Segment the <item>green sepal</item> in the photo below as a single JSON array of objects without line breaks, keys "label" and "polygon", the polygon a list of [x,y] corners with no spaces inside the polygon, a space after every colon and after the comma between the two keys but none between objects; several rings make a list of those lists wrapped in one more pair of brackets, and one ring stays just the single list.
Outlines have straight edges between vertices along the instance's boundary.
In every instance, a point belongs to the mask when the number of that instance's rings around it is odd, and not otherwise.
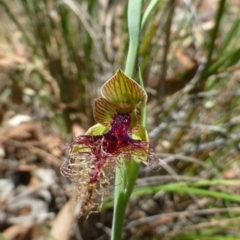
[{"label": "green sepal", "polygon": [[97,135],[101,135],[105,134],[108,130],[108,128],[104,126],[103,125],[98,123],[98,124],[95,125],[90,128],[89,128],[85,134],[86,135],[90,135],[92,136]]},{"label": "green sepal", "polygon": [[131,135],[133,139],[137,140],[141,140],[148,141],[148,134],[145,128],[146,127],[144,127],[141,125],[140,125],[137,131],[132,133],[132,135]]},{"label": "green sepal", "polygon": [[139,125],[139,128],[137,132],[133,133],[132,134],[132,138],[136,140],[140,140],[142,141],[146,144],[144,149],[137,149],[133,150],[132,154],[132,158],[135,160],[142,162],[147,165],[148,165],[147,158],[148,160],[148,149],[149,151],[148,135],[146,130],[143,126]]},{"label": "green sepal", "polygon": [[74,155],[78,153],[85,152],[90,152],[90,148],[88,146],[81,144],[77,144],[75,145],[71,148],[71,152],[68,154],[73,155]]}]

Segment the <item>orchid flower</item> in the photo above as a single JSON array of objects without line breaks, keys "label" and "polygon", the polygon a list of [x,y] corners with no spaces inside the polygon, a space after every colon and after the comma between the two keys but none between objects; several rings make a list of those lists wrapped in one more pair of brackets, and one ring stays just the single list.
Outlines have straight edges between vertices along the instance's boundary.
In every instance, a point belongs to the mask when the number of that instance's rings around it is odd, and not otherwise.
[{"label": "orchid flower", "polygon": [[[81,213],[84,214],[95,208],[100,209],[104,198],[108,194],[111,184],[111,180],[114,176],[116,167],[125,167],[123,163],[134,160],[140,161],[149,166],[149,159],[156,159],[156,157],[149,148],[148,136],[146,130],[141,124],[141,112],[147,101],[147,95],[144,89],[133,80],[128,77],[120,70],[111,78],[102,86],[101,91],[102,97],[95,100],[94,117],[97,124],[93,126],[83,135],[78,136],[71,144],[64,148],[68,152],[69,158],[61,167],[61,173],[66,177],[70,178],[74,183],[76,188],[77,196],[82,202],[82,209]],[[100,201],[96,201],[96,195],[101,197]]]}]

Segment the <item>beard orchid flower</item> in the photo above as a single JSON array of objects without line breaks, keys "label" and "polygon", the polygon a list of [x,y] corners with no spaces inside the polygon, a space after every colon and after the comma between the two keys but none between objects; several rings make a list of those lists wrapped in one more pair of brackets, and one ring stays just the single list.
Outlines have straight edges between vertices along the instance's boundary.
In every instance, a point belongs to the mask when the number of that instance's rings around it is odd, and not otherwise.
[{"label": "beard orchid flower", "polygon": [[[64,176],[69,178],[73,181],[76,188],[77,196],[82,202],[82,209],[81,213],[83,214],[94,208],[100,209],[104,198],[108,193],[112,178],[114,177],[116,167],[124,167],[124,162],[132,161],[136,160],[148,165],[151,159],[158,159],[152,152],[149,147],[148,136],[146,130],[141,124],[141,112],[147,101],[147,95],[144,89],[133,80],[128,77],[119,69],[115,75],[111,78],[102,86],[101,91],[102,97],[95,100],[94,115],[97,124],[93,126],[83,135],[78,136],[71,144],[65,147],[69,157],[61,168],[61,172]],[[96,201],[95,195],[99,195],[102,200]]]}]

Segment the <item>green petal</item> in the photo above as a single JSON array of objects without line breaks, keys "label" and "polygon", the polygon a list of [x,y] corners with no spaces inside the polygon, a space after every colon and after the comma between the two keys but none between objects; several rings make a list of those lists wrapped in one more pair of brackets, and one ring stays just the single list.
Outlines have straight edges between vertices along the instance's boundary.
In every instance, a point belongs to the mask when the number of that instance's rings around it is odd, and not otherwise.
[{"label": "green petal", "polygon": [[86,133],[84,134],[87,135],[92,135],[90,136],[95,135],[102,135],[108,131],[108,128],[100,124],[97,124],[88,129]]},{"label": "green petal", "polygon": [[147,158],[148,160],[148,156],[147,152],[141,149],[137,149],[133,151],[132,154],[131,153],[133,159],[141,162],[147,165],[148,165]]},{"label": "green petal", "polygon": [[[94,136],[95,135],[102,135],[108,131],[108,128],[107,128],[100,124],[97,124],[89,128],[85,134],[86,135]],[[69,154],[73,156],[73,155],[78,154],[82,152],[86,153],[87,152],[91,152],[91,148],[88,146],[84,144],[76,144],[74,145],[73,145]]]},{"label": "green petal", "polygon": [[147,99],[147,95],[144,89],[138,84],[135,81],[128,77],[119,69],[114,76],[110,79],[103,85],[101,90],[102,96],[112,103],[116,105],[117,107],[117,111],[120,113],[129,113],[133,111],[136,107],[146,103]]},{"label": "green petal", "polygon": [[73,146],[71,150],[70,155],[72,155],[72,156],[79,153],[84,152],[84,153],[89,152],[92,150],[87,146],[82,144],[77,144]]},{"label": "green petal", "polygon": [[95,104],[94,115],[95,121],[103,125],[103,126],[110,127],[110,123],[112,122],[113,116],[116,112],[116,106],[104,98],[99,98],[95,100]]},{"label": "green petal", "polygon": [[141,140],[148,141],[148,134],[145,128],[146,127],[144,127],[140,125],[137,131],[133,133],[132,134],[132,138],[136,140]]},{"label": "green petal", "polygon": [[[132,153],[132,157],[136,160],[140,161],[147,165],[148,165],[147,158],[148,160],[148,151],[149,145],[150,144],[146,143],[146,149],[135,149]],[[132,133],[132,138],[136,140],[142,140],[147,142],[148,140],[148,134],[146,130],[143,126],[140,125],[138,131],[134,133]]]}]

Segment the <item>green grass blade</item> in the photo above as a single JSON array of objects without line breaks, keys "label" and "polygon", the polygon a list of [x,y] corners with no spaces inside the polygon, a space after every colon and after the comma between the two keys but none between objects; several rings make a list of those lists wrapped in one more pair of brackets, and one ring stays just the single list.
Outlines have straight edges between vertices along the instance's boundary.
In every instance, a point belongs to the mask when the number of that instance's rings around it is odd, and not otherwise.
[{"label": "green grass blade", "polygon": [[219,28],[220,24],[221,21],[224,13],[226,0],[221,0],[219,3],[219,5],[217,13],[215,19],[215,25],[211,33],[211,39],[209,43],[207,49],[208,47],[208,52],[207,61],[202,73],[202,78],[200,79],[204,79],[207,75],[208,69],[211,64],[212,60],[212,56],[215,48],[215,42],[217,38]]},{"label": "green grass blade", "polygon": [[149,16],[159,1],[160,0],[152,0],[149,4],[143,15],[141,25],[141,29],[143,29],[145,25],[147,20],[149,17]]}]

